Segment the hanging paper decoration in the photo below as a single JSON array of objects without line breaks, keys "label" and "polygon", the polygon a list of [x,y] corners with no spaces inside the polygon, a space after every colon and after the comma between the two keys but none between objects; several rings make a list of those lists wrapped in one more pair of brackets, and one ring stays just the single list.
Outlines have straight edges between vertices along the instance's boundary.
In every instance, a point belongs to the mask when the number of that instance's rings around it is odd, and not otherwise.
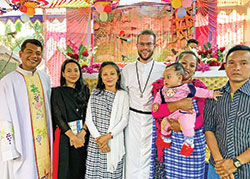
[{"label": "hanging paper decoration", "polygon": [[181,7],[182,3],[181,0],[171,0],[171,3],[172,7],[176,9]]},{"label": "hanging paper decoration", "polygon": [[186,9],[185,8],[181,6],[177,11],[177,12],[178,17],[182,17],[181,18],[186,16]]},{"label": "hanging paper decoration", "polygon": [[15,5],[17,4],[9,4],[13,9],[14,10],[16,11],[17,10],[20,8],[20,2],[19,4]]},{"label": "hanging paper decoration", "polygon": [[182,7],[186,8],[191,7],[192,3],[192,0],[182,0]]},{"label": "hanging paper decoration", "polygon": [[[99,12],[99,13],[104,11],[106,13],[111,13],[113,8],[118,5],[120,0],[94,0],[93,4],[94,4],[96,11]],[[102,7],[100,6],[101,4],[103,9],[99,9]]]},{"label": "hanging paper decoration", "polygon": [[105,12],[100,12],[99,17],[101,21],[107,21],[108,17],[107,13]]},{"label": "hanging paper decoration", "polygon": [[54,1],[50,0],[51,1],[52,1],[48,7],[49,8],[74,8],[89,7],[93,4],[94,0],[53,0]]},{"label": "hanging paper decoration", "polygon": [[30,16],[26,13],[22,14],[20,18],[24,23],[29,21],[30,20]]},{"label": "hanging paper decoration", "polygon": [[14,4],[13,4],[8,1],[6,1],[9,5],[11,8],[4,8],[0,7],[0,15],[1,15],[8,12],[13,10],[16,11],[20,8],[20,3]]},{"label": "hanging paper decoration", "polygon": [[27,5],[26,3],[35,3],[35,8],[41,8],[49,4],[47,0],[12,0],[12,3],[17,5],[18,4],[20,3],[21,6],[24,5],[28,6]]}]

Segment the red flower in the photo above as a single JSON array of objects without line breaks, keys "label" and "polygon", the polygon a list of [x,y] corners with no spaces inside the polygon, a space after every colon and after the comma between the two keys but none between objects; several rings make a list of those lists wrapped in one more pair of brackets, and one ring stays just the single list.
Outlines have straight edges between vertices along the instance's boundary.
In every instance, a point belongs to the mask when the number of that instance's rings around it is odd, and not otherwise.
[{"label": "red flower", "polygon": [[208,53],[211,54],[212,53],[212,49],[207,50]]},{"label": "red flower", "polygon": [[86,57],[90,56],[89,55],[88,51],[84,50],[86,51],[82,52],[82,55]]},{"label": "red flower", "polygon": [[202,55],[203,53],[202,49],[201,51],[200,49],[197,53],[199,54],[197,55]]},{"label": "red flower", "polygon": [[220,63],[216,61],[210,61],[209,64],[209,66],[220,66]]},{"label": "red flower", "polygon": [[77,60],[79,59],[79,56],[77,54],[73,54],[71,57]]},{"label": "red flower", "polygon": [[73,56],[73,54],[68,52],[66,54],[71,57]]},{"label": "red flower", "polygon": [[221,53],[225,50],[225,47],[222,47],[219,49]]}]

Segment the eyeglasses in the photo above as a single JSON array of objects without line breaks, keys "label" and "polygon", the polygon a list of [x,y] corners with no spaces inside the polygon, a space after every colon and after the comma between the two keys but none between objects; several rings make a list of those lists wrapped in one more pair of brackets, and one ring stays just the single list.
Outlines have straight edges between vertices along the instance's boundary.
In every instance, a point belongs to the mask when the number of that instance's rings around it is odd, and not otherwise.
[{"label": "eyeglasses", "polygon": [[141,46],[141,47],[146,45],[147,47],[151,47],[155,45],[155,44],[151,42],[145,43],[141,42],[137,44],[140,46]]}]

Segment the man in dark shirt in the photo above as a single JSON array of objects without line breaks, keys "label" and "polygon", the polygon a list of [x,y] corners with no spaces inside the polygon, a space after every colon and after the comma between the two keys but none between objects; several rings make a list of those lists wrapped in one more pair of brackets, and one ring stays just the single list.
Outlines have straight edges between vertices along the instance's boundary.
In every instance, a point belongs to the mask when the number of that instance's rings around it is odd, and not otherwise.
[{"label": "man in dark shirt", "polygon": [[223,92],[223,96],[218,99],[218,101],[207,99],[204,111],[204,128],[207,144],[211,152],[210,165],[209,164],[208,179],[215,179],[219,178],[228,179],[232,179],[236,178],[241,179],[250,179],[250,79],[249,81],[250,73],[250,47],[242,45],[238,45],[230,49],[226,57],[226,61],[225,68],[227,76],[229,80],[225,86],[219,89],[219,91]]}]

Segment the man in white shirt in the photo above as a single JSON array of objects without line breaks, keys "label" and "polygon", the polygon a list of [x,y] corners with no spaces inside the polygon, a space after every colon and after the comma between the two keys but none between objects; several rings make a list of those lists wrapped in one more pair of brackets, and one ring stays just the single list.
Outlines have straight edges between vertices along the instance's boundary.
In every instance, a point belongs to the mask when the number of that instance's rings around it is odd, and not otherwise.
[{"label": "man in white shirt", "polygon": [[43,47],[39,40],[29,39],[23,42],[19,54],[22,61],[22,64],[14,71],[5,76],[0,82],[0,167],[1,179],[38,179],[52,178],[52,174],[51,170],[52,166],[52,144],[53,140],[52,135],[52,126],[50,108],[50,80],[48,75],[38,70],[37,67],[40,63],[42,59],[42,53]]},{"label": "man in white shirt", "polygon": [[136,62],[127,65],[122,71],[122,75],[124,86],[128,91],[129,95],[130,105],[130,115],[128,125],[126,131],[125,137],[126,143],[126,158],[125,179],[144,179],[149,178],[150,164],[150,159],[152,143],[152,126],[153,118],[151,112],[152,100],[153,98],[151,93],[152,87],[153,82],[163,77],[163,73],[165,69],[165,65],[161,63],[154,61],[152,57],[154,50],[156,46],[156,35],[151,30],[145,30],[138,34],[137,39],[137,45],[138,53],[139,57]]}]

